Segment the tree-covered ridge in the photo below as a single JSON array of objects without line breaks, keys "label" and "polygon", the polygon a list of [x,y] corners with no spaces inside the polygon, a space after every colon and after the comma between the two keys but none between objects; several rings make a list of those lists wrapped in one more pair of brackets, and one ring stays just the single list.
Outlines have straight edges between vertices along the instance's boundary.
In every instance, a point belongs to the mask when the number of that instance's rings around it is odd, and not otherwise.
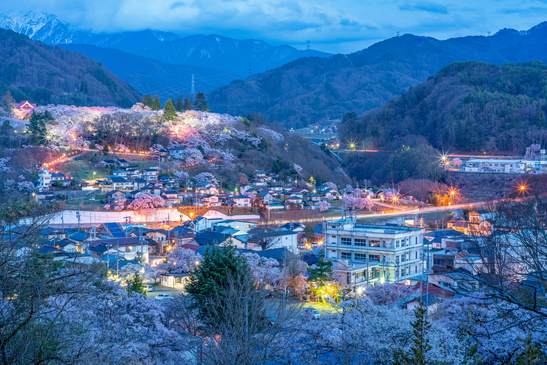
[{"label": "tree-covered ridge", "polygon": [[100,64],[91,59],[79,54],[58,47],[45,45],[39,42],[33,41],[27,37],[10,31],[0,29],[0,93],[4,94],[9,89],[16,101],[27,99],[34,103],[43,105],[52,103],[74,105],[93,105],[130,107],[140,97],[139,93]]},{"label": "tree-covered ridge", "polygon": [[350,119],[341,125],[340,132],[342,139],[363,140],[369,148],[387,146],[393,139],[409,135],[422,135],[436,148],[449,148],[465,151],[508,151],[516,153],[523,153],[526,146],[532,143],[543,145],[547,142],[547,64],[533,61],[526,63],[497,65],[475,62],[456,63],[446,67],[434,76],[388,103],[384,106],[357,119]]}]

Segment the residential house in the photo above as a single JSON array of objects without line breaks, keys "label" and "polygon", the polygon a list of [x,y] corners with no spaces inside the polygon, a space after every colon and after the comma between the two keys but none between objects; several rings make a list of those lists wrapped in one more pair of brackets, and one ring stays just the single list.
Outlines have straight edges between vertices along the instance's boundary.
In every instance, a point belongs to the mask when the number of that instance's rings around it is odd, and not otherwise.
[{"label": "residential house", "polygon": [[126,171],[128,177],[133,179],[138,178],[142,176],[140,170],[139,170],[136,168],[128,168],[124,171]]},{"label": "residential house", "polygon": [[110,159],[105,159],[101,161],[96,165],[100,166],[105,167],[114,167],[118,164],[117,161],[118,160]]},{"label": "residential house", "polygon": [[184,158],[185,153],[186,149],[182,147],[173,147],[169,149],[169,157],[172,159],[183,160]]},{"label": "residential house", "polygon": [[69,253],[83,253],[83,248],[79,244],[72,240],[64,239],[54,239],[44,242],[44,246],[48,246]]},{"label": "residential house", "polygon": [[97,234],[111,237],[114,238],[122,238],[127,237],[127,233],[126,232],[123,228],[120,223],[114,222],[110,222],[108,223],[102,223],[97,230]]},{"label": "residential house", "polygon": [[199,206],[204,206],[211,207],[222,206],[222,203],[217,195],[211,194],[205,194],[207,195],[202,195],[200,199],[198,199],[198,202]]},{"label": "residential house", "polygon": [[195,191],[201,194],[211,194],[216,195],[220,192],[219,191],[215,186],[210,183],[206,182],[203,182],[195,186]]},{"label": "residential house", "polygon": [[288,230],[281,228],[269,228],[257,227],[249,231],[248,242],[260,245],[262,243],[267,243],[268,249],[279,248],[285,248],[295,254],[298,254],[298,233],[293,231]]},{"label": "residential house", "polygon": [[143,179],[147,181],[149,183],[157,183],[158,181],[158,170],[156,169],[144,169],[142,175]]},{"label": "residential house", "polygon": [[126,178],[127,176],[127,172],[124,170],[117,170],[112,173],[112,176],[116,176]]},{"label": "residential house", "polygon": [[247,196],[241,195],[235,195],[230,197],[230,200],[233,201],[234,206],[237,207],[251,207],[251,198]]},{"label": "residential house", "polygon": [[167,206],[171,206],[176,204],[180,204],[180,200],[178,196],[178,192],[176,190],[170,189],[166,189],[164,188],[161,193],[161,197],[165,200],[165,205]]},{"label": "residential house", "polygon": [[149,255],[148,245],[155,245],[155,242],[137,237],[124,237],[126,238],[102,239],[96,240],[89,243],[89,250],[94,257],[100,257],[109,254],[120,257],[127,260],[133,260],[142,256],[143,263],[148,263]]},{"label": "residential house", "polygon": [[64,239],[68,237],[67,233],[55,228],[49,227],[39,230],[39,234],[43,236],[48,240],[53,239]]},{"label": "residential house", "polygon": [[433,284],[439,285],[450,289],[456,291],[456,293],[467,293],[477,291],[479,288],[479,280],[473,276],[471,272],[461,268],[455,270],[439,273],[435,273],[429,274],[429,281]]},{"label": "residential house", "polygon": [[52,175],[49,171],[48,169],[43,169],[41,173],[39,174],[38,183],[38,188],[43,189],[47,189],[51,186],[52,182]]},{"label": "residential house", "polygon": [[112,203],[117,204],[120,199],[125,199],[125,193],[122,192],[118,190],[112,190],[107,193],[107,195],[108,201]]},{"label": "residential house", "polygon": [[117,165],[123,168],[127,168],[129,166],[129,162],[127,160],[123,159],[117,159],[116,162]]},{"label": "residential house", "polygon": [[307,204],[310,205],[310,206],[319,204],[321,197],[317,194],[311,193],[313,194],[308,194],[304,197]]}]

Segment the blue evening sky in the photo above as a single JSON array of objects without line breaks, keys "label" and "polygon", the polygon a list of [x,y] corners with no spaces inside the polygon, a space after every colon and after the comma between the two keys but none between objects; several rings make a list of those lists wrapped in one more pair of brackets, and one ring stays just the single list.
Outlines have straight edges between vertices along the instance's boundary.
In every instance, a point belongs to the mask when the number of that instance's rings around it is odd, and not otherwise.
[{"label": "blue evening sky", "polygon": [[322,51],[348,53],[362,49],[380,40],[395,36],[396,32],[435,37],[441,39],[469,35],[486,35],[502,28],[525,30],[547,19],[547,0],[467,0],[441,1],[359,0],[165,0],[26,0],[21,2],[5,1],[0,2],[0,11],[43,11],[57,15],[60,19],[82,28],[108,32],[128,30],[140,30],[148,28],[175,32],[182,36],[197,34],[216,34],[239,39],[260,39],[276,45],[287,44],[303,49],[307,40],[311,40],[311,47]]}]

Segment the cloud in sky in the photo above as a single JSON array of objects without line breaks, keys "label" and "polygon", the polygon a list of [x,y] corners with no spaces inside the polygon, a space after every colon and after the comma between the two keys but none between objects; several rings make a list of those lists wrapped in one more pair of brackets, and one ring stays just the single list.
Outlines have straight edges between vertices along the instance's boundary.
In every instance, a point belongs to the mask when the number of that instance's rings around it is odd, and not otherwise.
[{"label": "cloud in sky", "polygon": [[27,0],[23,2],[0,2],[0,12],[19,11],[42,11],[54,14],[75,26],[99,32],[151,29],[175,32],[181,36],[212,33],[240,39],[247,38],[261,39],[274,44],[289,44],[302,48],[309,39],[313,48],[329,52],[350,52],[358,50],[378,41],[394,36],[396,32],[430,36],[442,39],[458,36],[485,34],[504,28],[527,29],[547,19],[547,2],[543,0],[522,0],[517,3],[507,0],[454,0],[450,2],[439,0],[418,0],[414,1],[394,0],[168,0]]}]

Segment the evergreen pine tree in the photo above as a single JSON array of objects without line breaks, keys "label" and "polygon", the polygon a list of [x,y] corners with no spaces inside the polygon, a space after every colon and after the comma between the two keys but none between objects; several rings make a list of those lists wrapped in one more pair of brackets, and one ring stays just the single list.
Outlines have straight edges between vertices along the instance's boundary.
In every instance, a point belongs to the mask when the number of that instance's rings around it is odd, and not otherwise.
[{"label": "evergreen pine tree", "polygon": [[307,270],[309,274],[307,281],[313,284],[311,290],[323,299],[323,290],[334,278],[334,274],[331,261],[327,261],[321,256],[318,262],[316,263],[315,268],[308,268]]},{"label": "evergreen pine tree", "polygon": [[127,290],[131,295],[131,293],[135,293],[146,294],[146,289],[144,285],[141,276],[137,273],[136,272],[132,280],[128,282]]},{"label": "evergreen pine tree", "polygon": [[234,246],[229,246],[225,248],[219,248],[214,246],[207,249],[205,253],[202,261],[192,272],[190,276],[189,282],[186,287],[186,291],[194,297],[198,309],[202,318],[208,322],[213,323],[217,321],[222,321],[222,313],[212,312],[209,306],[210,300],[217,300],[222,297],[225,291],[229,286],[230,279],[236,282],[244,282],[243,277],[253,275],[244,256],[238,255]]},{"label": "evergreen pine tree", "polygon": [[187,98],[185,98],[183,109],[186,111],[193,110],[193,106],[191,101]]},{"label": "evergreen pine tree", "polygon": [[412,352],[411,356],[407,355],[402,349],[396,349],[394,352],[394,365],[428,365],[430,362],[427,357],[427,353],[432,349],[428,336],[431,326],[431,325],[426,316],[426,309],[421,305],[414,310],[416,320],[411,323],[413,329],[413,333],[411,350]]},{"label": "evergreen pine tree", "polygon": [[149,94],[145,94],[147,95],[144,95],[141,101],[143,105],[147,106],[151,108],[154,101],[151,95]]},{"label": "evergreen pine tree", "polygon": [[151,107],[153,110],[157,110],[161,109],[161,103],[158,96],[156,95],[155,94],[154,100]]},{"label": "evergreen pine tree", "polygon": [[178,98],[175,105],[175,110],[178,112],[183,112],[184,108],[184,105],[181,98]]},{"label": "evergreen pine tree", "polygon": [[164,112],[163,116],[168,120],[172,120],[177,116],[175,108],[171,99],[169,98],[165,104],[164,107]]},{"label": "evergreen pine tree", "polygon": [[3,106],[4,110],[8,113],[8,117],[11,117],[12,109],[12,103],[16,102],[15,101],[12,96],[11,92],[8,90],[7,90],[3,97]]},{"label": "evergreen pine tree", "polygon": [[30,135],[31,143],[34,145],[46,145],[48,141],[46,137],[47,135],[47,124],[54,119],[49,111],[46,111],[42,113],[37,113],[33,112],[30,119],[27,127],[27,131]]},{"label": "evergreen pine tree", "polygon": [[196,110],[204,112],[211,110],[208,107],[208,102],[203,92],[199,91],[196,96],[194,103],[195,110]]}]

